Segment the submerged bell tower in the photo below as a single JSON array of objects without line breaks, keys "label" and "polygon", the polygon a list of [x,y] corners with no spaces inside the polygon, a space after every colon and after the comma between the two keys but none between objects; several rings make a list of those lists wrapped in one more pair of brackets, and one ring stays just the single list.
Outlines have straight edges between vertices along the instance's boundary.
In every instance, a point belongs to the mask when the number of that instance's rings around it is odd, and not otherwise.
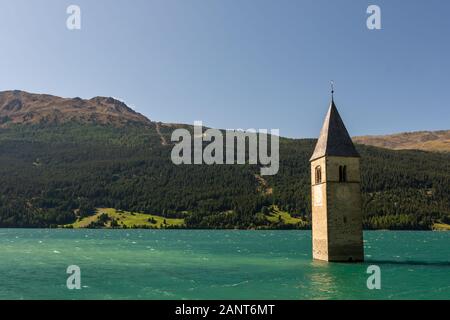
[{"label": "submerged bell tower", "polygon": [[332,97],[329,109],[313,154],[310,160],[311,165],[312,203],[312,232],[313,258],[318,260],[342,262],[356,262],[364,260],[360,180],[360,156],[356,150],[335,105],[334,98],[334,90],[332,87]]}]

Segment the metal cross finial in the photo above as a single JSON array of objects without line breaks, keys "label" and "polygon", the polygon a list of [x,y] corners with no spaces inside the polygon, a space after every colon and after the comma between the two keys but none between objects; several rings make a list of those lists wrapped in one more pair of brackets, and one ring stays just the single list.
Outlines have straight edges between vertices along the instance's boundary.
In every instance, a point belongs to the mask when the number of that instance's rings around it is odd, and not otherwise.
[{"label": "metal cross finial", "polygon": [[334,99],[334,82],[335,81],[331,80],[331,87],[332,99]]}]

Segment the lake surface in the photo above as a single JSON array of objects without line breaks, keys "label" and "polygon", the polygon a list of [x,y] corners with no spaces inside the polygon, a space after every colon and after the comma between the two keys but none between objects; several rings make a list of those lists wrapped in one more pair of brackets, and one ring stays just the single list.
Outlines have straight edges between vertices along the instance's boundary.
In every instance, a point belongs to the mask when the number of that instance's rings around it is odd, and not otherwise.
[{"label": "lake surface", "polygon": [[[311,261],[311,231],[201,231],[179,230],[48,230],[0,229],[0,299],[380,299],[450,299],[450,232],[404,232],[378,231],[364,232],[366,263],[356,264],[325,263]],[[67,277],[66,270],[69,265],[78,265],[81,269],[81,290],[68,290],[66,284]],[[381,290],[368,290],[366,283],[369,276],[366,272],[368,265],[378,265],[381,269]]]}]

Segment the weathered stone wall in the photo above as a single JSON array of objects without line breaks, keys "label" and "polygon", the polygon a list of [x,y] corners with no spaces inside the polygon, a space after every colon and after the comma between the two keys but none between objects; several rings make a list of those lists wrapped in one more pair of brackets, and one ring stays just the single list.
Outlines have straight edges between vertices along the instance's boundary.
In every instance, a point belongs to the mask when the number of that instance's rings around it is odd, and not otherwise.
[{"label": "weathered stone wall", "polygon": [[[347,157],[324,157],[311,162],[312,183],[313,239],[313,255],[314,259],[330,261],[360,261],[364,260],[362,225],[361,196],[360,185],[360,169],[359,158]],[[315,169],[319,164],[322,169],[322,183],[317,185],[315,182]],[[346,166],[347,176],[346,182],[339,182],[339,166]],[[321,204],[316,198],[322,196]]]},{"label": "weathered stone wall", "polygon": [[[328,260],[328,238],[327,215],[327,204],[326,175],[326,163],[325,158],[321,158],[311,162],[312,199],[312,226],[313,258],[320,260]],[[316,184],[315,177],[315,169],[317,166],[321,166],[322,178],[322,183]]]}]

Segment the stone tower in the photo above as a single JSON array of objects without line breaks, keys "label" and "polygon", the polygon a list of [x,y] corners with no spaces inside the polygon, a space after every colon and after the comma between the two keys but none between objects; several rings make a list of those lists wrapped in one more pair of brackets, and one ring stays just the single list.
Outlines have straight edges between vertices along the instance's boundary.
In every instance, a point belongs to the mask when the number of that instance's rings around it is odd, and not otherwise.
[{"label": "stone tower", "polygon": [[329,261],[354,262],[364,260],[360,182],[360,157],[353,144],[332,98],[318,141],[311,159],[312,205],[312,219],[313,259]]}]

